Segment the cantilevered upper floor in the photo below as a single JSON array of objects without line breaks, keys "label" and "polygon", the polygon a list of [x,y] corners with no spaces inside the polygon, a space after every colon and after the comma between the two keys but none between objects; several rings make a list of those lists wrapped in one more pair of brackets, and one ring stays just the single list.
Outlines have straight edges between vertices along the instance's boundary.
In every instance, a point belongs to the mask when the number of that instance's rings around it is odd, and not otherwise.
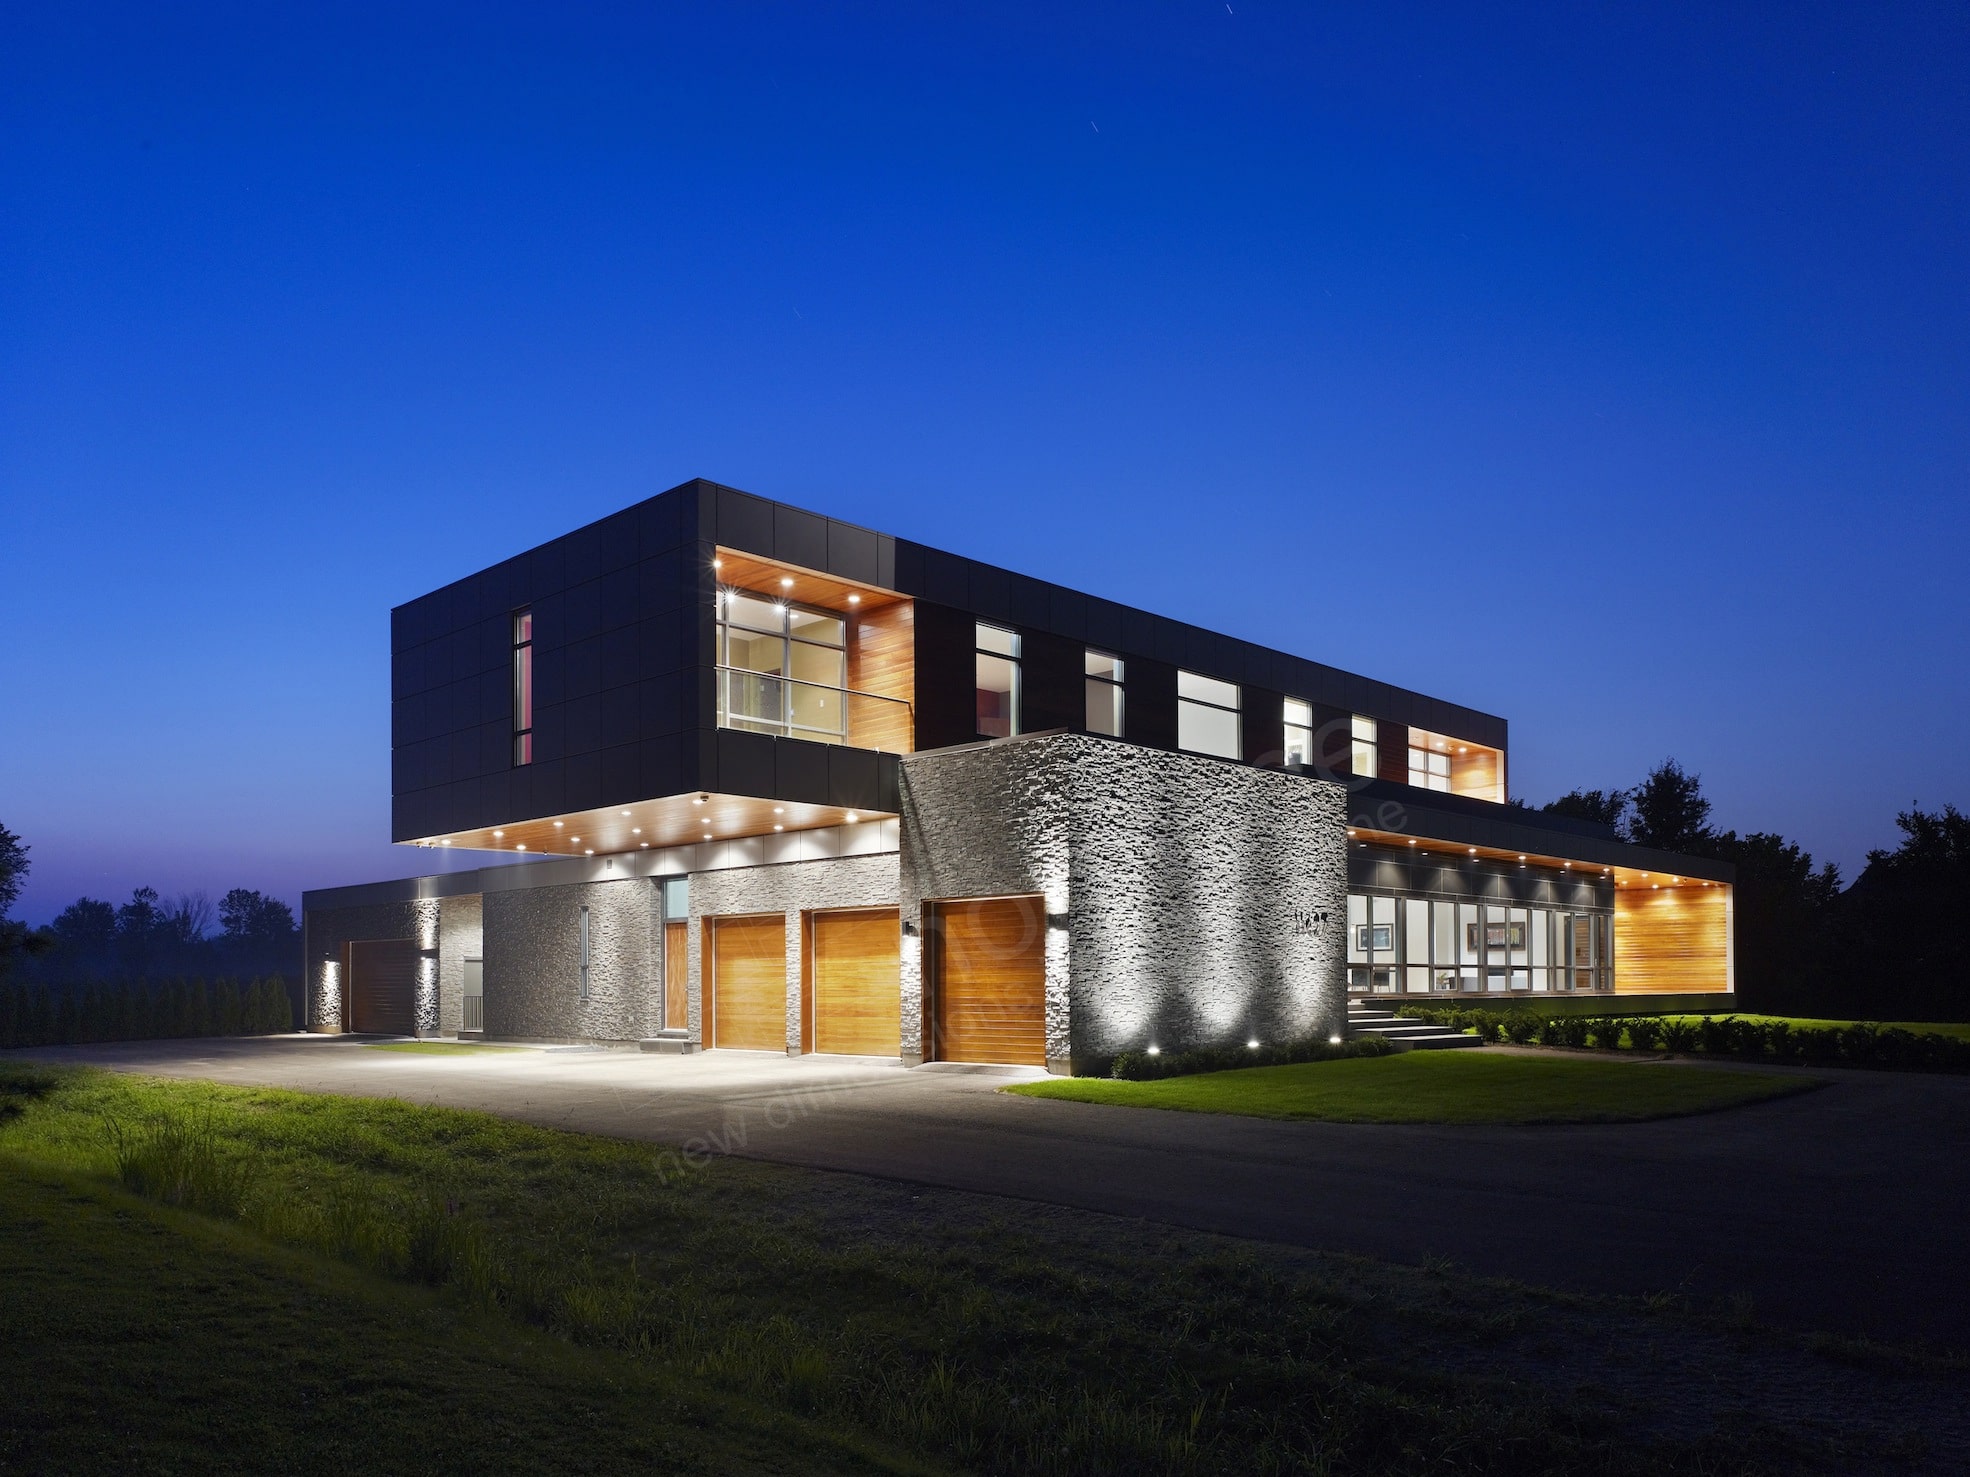
[{"label": "cantilevered upper floor", "polygon": [[897,755],[1053,728],[1102,734],[1141,744],[1501,803],[1506,800],[1507,726],[1502,718],[702,480],[690,482],[396,608],[392,622],[393,839],[404,842],[550,854],[602,854],[843,824],[897,813]]}]

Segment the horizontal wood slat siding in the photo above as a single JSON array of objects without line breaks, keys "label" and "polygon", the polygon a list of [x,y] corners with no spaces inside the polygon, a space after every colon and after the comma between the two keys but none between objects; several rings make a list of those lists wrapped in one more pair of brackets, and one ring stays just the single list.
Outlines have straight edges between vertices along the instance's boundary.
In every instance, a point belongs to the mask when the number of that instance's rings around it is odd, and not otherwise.
[{"label": "horizontal wood slat siding", "polygon": [[1035,897],[939,903],[938,907],[935,1057],[949,1061],[1045,1065],[1045,920],[1043,899]]},{"label": "horizontal wood slat siding", "polygon": [[900,930],[898,910],[894,909],[814,913],[811,922],[811,954],[814,1050],[824,1053],[896,1057],[900,1051]]},{"label": "horizontal wood slat siding", "polygon": [[719,1048],[782,1051],[786,1050],[786,946],[784,914],[767,916],[710,918],[706,922],[711,961],[713,1046]]},{"label": "horizontal wood slat siding", "polygon": [[673,919],[664,925],[664,1026],[669,1029],[682,1029],[688,1024],[688,922]]},{"label": "horizontal wood slat siding", "polygon": [[1502,756],[1495,750],[1471,745],[1465,752],[1451,754],[1450,789],[1452,793],[1503,804],[1506,797],[1502,781]]},{"label": "horizontal wood slat siding", "polygon": [[415,1033],[415,1001],[418,946],[414,940],[358,941],[350,944],[350,1028],[357,1033],[408,1035]]},{"label": "horizontal wood slat siding", "polygon": [[1689,993],[1722,992],[1730,989],[1728,888],[1717,886],[1652,889],[1624,888],[1616,892],[1614,918],[1615,937],[1614,952],[1616,993]]}]

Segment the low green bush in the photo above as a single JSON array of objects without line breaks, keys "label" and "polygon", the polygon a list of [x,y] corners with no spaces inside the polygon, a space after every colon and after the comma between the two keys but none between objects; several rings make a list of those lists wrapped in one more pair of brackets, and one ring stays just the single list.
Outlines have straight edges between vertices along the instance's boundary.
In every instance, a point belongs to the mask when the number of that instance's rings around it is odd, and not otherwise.
[{"label": "low green bush", "polygon": [[1660,1022],[1648,1017],[1637,1017],[1626,1022],[1629,1045],[1636,1051],[1654,1051],[1661,1045],[1663,1037],[1663,1027]]},{"label": "low green bush", "polygon": [[1171,1053],[1125,1052],[1113,1060],[1109,1075],[1117,1080],[1143,1081],[1254,1067],[1286,1065],[1351,1057],[1375,1057],[1389,1054],[1396,1049],[1380,1035],[1361,1035],[1337,1042],[1315,1039],[1254,1048],[1229,1044]]},{"label": "low green bush", "polygon": [[1699,1035],[1696,1025],[1691,1022],[1672,1019],[1661,1024],[1662,1042],[1665,1049],[1674,1053],[1688,1053],[1694,1051],[1698,1045]]},{"label": "low green bush", "polygon": [[1587,1029],[1587,1041],[1596,1048],[1606,1050],[1617,1050],[1621,1043],[1625,1023],[1621,1017],[1596,1017],[1590,1019]]},{"label": "low green bush", "polygon": [[1504,1018],[1503,1029],[1506,1040],[1515,1045],[1524,1045],[1529,1043],[1542,1023],[1537,1017],[1528,1012],[1514,1010]]}]

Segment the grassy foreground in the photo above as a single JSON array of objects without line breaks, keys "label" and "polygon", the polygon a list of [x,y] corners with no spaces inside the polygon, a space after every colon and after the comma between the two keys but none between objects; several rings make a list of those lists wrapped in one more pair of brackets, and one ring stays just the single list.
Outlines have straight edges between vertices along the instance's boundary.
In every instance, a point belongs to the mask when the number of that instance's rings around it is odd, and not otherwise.
[{"label": "grassy foreground", "polygon": [[1852,1473],[1912,1453],[1958,1398],[1962,1362],[1797,1338],[1752,1326],[1743,1310],[1563,1297],[1463,1275],[1260,1245],[1091,1214],[720,1157],[746,1145],[743,1123],[684,1152],[545,1130],[472,1113],[409,1104],[0,1064],[0,1470],[599,1471],[639,1467],[787,1471],[924,1466],[1013,1473]]},{"label": "grassy foreground", "polygon": [[1796,1093],[1822,1084],[1809,1076],[1624,1061],[1537,1057],[1463,1051],[1415,1051],[1392,1056],[1215,1072],[1146,1083],[1075,1077],[1023,1083],[1001,1089],[1016,1095],[1097,1103],[1285,1119],[1391,1123],[1514,1124],[1632,1121],[1705,1112]]}]

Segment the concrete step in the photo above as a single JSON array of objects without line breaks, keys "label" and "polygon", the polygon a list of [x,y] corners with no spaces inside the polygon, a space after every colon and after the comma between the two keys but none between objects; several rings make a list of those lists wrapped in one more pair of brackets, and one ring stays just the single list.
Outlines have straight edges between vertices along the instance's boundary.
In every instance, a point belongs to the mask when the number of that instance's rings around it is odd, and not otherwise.
[{"label": "concrete step", "polygon": [[669,1029],[658,1032],[656,1036],[639,1040],[638,1045],[640,1051],[667,1054],[690,1054],[696,1051],[696,1046],[689,1040],[687,1031],[681,1029]]},{"label": "concrete step", "polygon": [[1425,1036],[1387,1037],[1397,1051],[1459,1049],[1476,1048],[1484,1045],[1478,1036],[1460,1033],[1444,1032]]}]

